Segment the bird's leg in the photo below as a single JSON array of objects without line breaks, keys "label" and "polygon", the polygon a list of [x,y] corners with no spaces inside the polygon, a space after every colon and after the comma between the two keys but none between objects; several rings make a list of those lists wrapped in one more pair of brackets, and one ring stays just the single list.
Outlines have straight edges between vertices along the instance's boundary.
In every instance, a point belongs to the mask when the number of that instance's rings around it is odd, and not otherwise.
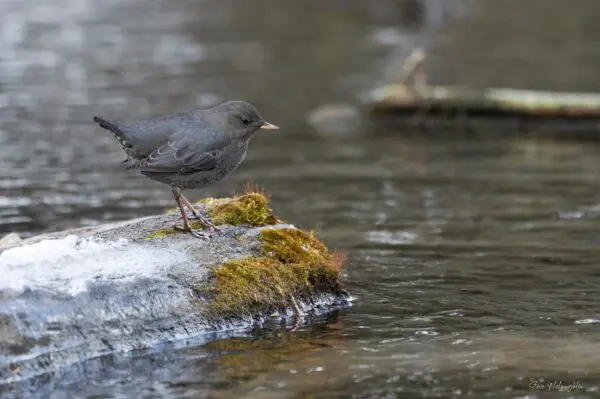
[{"label": "bird's leg", "polygon": [[201,232],[194,229],[190,226],[188,218],[183,205],[182,199],[181,190],[177,188],[173,188],[172,191],[174,197],[177,203],[179,208],[182,215],[183,223],[183,229],[175,225],[174,228],[178,230],[181,230],[189,232],[195,237],[204,239],[211,237],[207,233]]},{"label": "bird's leg", "polygon": [[180,197],[183,203],[184,204],[190,209],[196,219],[197,219],[203,224],[213,230],[220,232],[221,230],[216,226],[208,219],[201,215],[194,207],[186,197],[182,194],[180,194]]}]

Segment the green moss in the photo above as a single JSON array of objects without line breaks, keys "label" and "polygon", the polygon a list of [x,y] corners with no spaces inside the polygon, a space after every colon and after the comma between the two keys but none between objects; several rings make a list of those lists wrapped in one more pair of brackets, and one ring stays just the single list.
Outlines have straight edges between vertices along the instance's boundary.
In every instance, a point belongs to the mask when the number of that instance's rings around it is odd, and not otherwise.
[{"label": "green moss", "polygon": [[295,299],[308,299],[317,294],[340,294],[342,290],[339,278],[343,260],[338,254],[331,254],[323,244],[310,233],[295,229],[265,229],[259,234],[263,244],[263,256],[242,258],[230,261],[217,268],[213,272],[214,281],[213,286],[214,299],[210,309],[221,316],[237,316],[245,314],[264,313],[296,305]]},{"label": "green moss", "polygon": [[260,238],[263,243],[263,251],[265,255],[273,257],[283,263],[289,264],[300,263],[307,265],[329,265],[331,260],[331,256],[326,246],[316,238],[312,232],[311,233],[298,229],[265,229],[260,232]]},{"label": "green moss", "polygon": [[211,199],[204,202],[208,208],[208,213],[213,223],[218,225],[227,224],[236,226],[245,225],[256,227],[277,224],[279,221],[273,214],[269,206],[269,199],[265,194],[258,192],[251,192],[228,199],[219,200]]}]

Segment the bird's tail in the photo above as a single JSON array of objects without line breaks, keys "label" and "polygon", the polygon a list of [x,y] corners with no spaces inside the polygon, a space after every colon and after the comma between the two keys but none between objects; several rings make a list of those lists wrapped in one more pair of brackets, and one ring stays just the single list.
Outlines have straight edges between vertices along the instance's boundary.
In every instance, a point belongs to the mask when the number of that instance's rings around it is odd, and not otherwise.
[{"label": "bird's tail", "polygon": [[110,131],[117,135],[122,135],[123,133],[118,126],[114,123],[97,116],[93,117],[93,121],[100,125],[101,127]]},{"label": "bird's tail", "polygon": [[97,123],[103,128],[108,130],[112,132],[117,141],[120,143],[123,148],[128,154],[132,147],[132,144],[128,140],[125,133],[118,124],[104,119],[96,116],[92,119]]}]

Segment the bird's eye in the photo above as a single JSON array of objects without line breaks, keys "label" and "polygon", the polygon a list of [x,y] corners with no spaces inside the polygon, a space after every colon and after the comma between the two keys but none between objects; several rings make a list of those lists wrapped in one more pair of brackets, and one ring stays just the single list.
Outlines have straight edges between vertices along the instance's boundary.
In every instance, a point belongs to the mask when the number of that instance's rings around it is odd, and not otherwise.
[{"label": "bird's eye", "polygon": [[241,119],[243,124],[246,125],[250,124],[250,120],[247,119],[242,117]]}]

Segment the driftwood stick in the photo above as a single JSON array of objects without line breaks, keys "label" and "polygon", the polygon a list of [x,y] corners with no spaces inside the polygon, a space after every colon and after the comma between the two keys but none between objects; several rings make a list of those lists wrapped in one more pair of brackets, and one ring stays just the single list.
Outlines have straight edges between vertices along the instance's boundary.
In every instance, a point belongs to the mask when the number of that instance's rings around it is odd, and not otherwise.
[{"label": "driftwood stick", "polygon": [[422,67],[424,63],[425,59],[425,54],[423,50],[419,49],[414,49],[405,62],[398,78],[397,84],[402,85],[406,85],[409,79],[413,77],[416,77],[418,72],[422,71]]},{"label": "driftwood stick", "polygon": [[[403,114],[413,117],[413,122],[420,123],[427,116],[433,114],[442,115],[451,114],[466,117],[474,116],[487,117],[518,117],[577,120],[589,120],[600,121],[600,93],[547,92],[506,88],[495,88],[477,89],[461,86],[427,86],[424,64],[426,56],[422,49],[415,49],[407,59],[395,82],[374,90],[369,97],[367,104],[373,113]],[[412,84],[407,83],[413,78]]]},{"label": "driftwood stick", "polygon": [[566,93],[523,90],[501,88],[475,89],[458,86],[429,86],[417,91],[410,90],[404,85],[393,84],[384,87],[373,92],[370,100],[373,111],[404,112],[415,112],[425,104],[429,104],[429,112],[463,111],[469,114],[475,114],[485,116],[522,116],[580,118],[600,118],[600,94],[590,93]]}]

